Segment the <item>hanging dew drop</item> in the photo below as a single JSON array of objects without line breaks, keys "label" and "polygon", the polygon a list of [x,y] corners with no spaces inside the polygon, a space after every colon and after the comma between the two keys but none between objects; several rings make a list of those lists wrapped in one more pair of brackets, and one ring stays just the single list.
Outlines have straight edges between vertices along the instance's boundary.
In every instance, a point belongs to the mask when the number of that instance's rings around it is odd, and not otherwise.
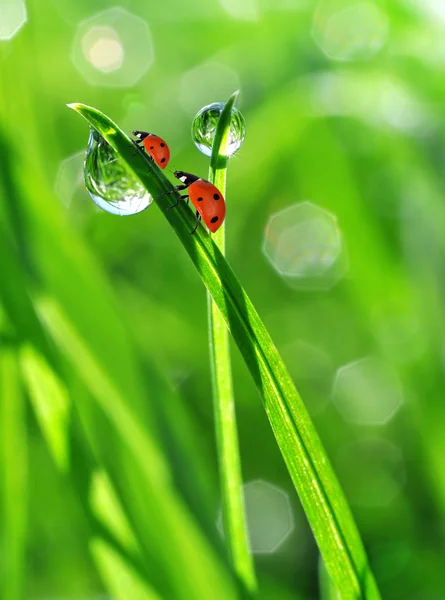
[{"label": "hanging dew drop", "polygon": [[152,198],[114,150],[95,129],[91,127],[84,167],[84,175],[86,188],[93,201],[101,208],[107,212],[121,216],[134,215],[146,209],[152,203]]},{"label": "hanging dew drop", "polygon": [[[212,146],[219,117],[224,107],[224,103],[223,102],[213,103],[201,109],[194,118],[192,125],[192,138],[196,146],[201,152],[207,156],[211,156]],[[245,137],[245,122],[241,112],[237,108],[233,107],[232,112],[232,116],[229,133],[229,137],[227,149],[227,156],[232,156],[241,146]]]}]

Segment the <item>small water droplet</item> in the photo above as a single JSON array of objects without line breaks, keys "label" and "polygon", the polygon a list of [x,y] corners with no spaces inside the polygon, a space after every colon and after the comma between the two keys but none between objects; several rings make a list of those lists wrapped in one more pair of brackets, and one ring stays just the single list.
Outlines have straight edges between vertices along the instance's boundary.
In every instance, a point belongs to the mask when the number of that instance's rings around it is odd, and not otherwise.
[{"label": "small water droplet", "polygon": [[134,215],[146,209],[152,203],[152,198],[115,151],[95,129],[91,128],[84,166],[84,175],[86,188],[93,201],[101,208],[107,212],[121,216]]},{"label": "small water droplet", "polygon": [[[212,146],[218,120],[224,106],[223,102],[217,102],[209,105],[201,109],[194,118],[192,126],[192,137],[196,146],[201,152],[207,156],[211,156]],[[227,156],[232,156],[241,146],[244,141],[245,135],[245,121],[241,112],[233,106],[232,113],[232,119],[230,127],[228,147],[227,148]]]}]

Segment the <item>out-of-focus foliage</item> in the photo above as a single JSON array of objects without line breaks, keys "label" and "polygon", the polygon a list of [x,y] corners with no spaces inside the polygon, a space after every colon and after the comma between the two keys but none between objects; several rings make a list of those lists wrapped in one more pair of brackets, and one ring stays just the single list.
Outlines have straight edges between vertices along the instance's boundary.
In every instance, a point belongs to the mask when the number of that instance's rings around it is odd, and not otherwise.
[{"label": "out-of-focus foliage", "polygon": [[[445,590],[443,559],[445,509],[443,367],[444,310],[443,269],[445,245],[443,74],[445,14],[441,1],[233,0],[157,3],[54,0],[29,0],[25,2],[0,0],[0,597],[10,600],[129,598],[206,598],[210,589],[225,599],[237,595],[225,563],[217,523],[219,508],[208,360],[205,293],[194,269],[154,204],[133,217],[119,217],[101,212],[87,196],[82,181],[80,152],[86,147],[87,131],[64,105],[76,101],[96,106],[126,128],[153,131],[169,141],[175,168],[206,175],[209,161],[196,150],[189,134],[193,116],[204,104],[224,100],[239,86],[238,106],[246,119],[246,142],[230,164],[228,185],[227,254],[282,353],[310,411],[350,501],[385,600],[440,600]],[[317,551],[249,375],[235,351],[234,375],[244,479],[267,482],[249,490],[279,489],[288,496],[292,519],[271,500],[249,493],[247,507],[252,540],[261,540],[255,557],[263,598],[318,598]],[[277,547],[272,534],[286,525],[292,528]]]}]

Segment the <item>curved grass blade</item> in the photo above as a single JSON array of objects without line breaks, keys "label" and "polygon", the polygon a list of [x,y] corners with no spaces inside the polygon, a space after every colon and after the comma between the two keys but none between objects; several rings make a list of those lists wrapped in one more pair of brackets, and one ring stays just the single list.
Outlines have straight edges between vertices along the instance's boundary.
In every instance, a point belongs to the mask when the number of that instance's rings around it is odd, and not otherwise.
[{"label": "curved grass blade", "polygon": [[[235,571],[249,590],[254,591],[257,586],[252,555],[250,554],[243,498],[242,479],[230,358],[229,334],[222,314],[208,292],[209,345],[210,349],[210,361],[212,373],[212,389],[220,478],[223,524],[226,544],[231,562]],[[239,92],[235,92],[226,103],[219,117],[213,142],[209,173],[209,177],[226,199],[227,150],[232,113],[231,112]],[[213,236],[213,240],[223,255],[225,254],[225,221]]]},{"label": "curved grass blade", "polygon": [[192,211],[182,204],[174,211],[167,211],[170,202],[162,195],[173,190],[173,186],[159,169],[141,153],[135,154],[130,139],[107,117],[96,109],[80,104],[69,105],[85,118],[121,156],[153,197],[189,254],[203,281],[223,316],[240,350],[261,395],[267,415],[310,524],[333,583],[345,600],[379,600],[380,596],[374,577],[370,569],[360,536],[344,495],[304,405],[277,350],[251,302],[232,270],[211,238],[201,227],[194,236],[190,235],[194,220]]}]

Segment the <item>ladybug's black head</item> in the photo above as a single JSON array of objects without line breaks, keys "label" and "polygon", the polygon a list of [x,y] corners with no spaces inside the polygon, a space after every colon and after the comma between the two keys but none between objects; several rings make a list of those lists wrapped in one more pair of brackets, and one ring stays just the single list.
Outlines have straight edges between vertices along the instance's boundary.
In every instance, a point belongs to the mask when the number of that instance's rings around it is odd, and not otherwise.
[{"label": "ladybug's black head", "polygon": [[149,134],[149,133],[142,131],[136,130],[131,133],[140,140],[144,140]]},{"label": "ladybug's black head", "polygon": [[200,178],[192,174],[182,171],[174,171],[174,176],[182,182],[187,185],[189,185],[194,182],[198,180]]}]

